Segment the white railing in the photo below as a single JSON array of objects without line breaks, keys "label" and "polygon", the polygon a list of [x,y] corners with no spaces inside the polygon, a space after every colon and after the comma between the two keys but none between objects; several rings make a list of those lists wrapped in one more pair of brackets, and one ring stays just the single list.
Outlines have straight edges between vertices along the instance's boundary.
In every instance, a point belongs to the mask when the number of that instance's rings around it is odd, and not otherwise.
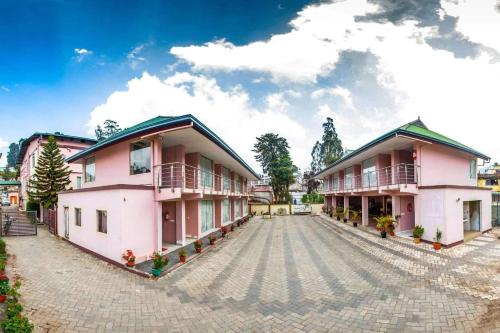
[{"label": "white railing", "polygon": [[324,179],[323,184],[323,192],[337,192],[372,189],[384,186],[394,185],[419,184],[419,166],[412,164],[399,164],[387,167],[368,172],[364,172],[360,175],[352,175],[352,177],[341,179],[335,184],[327,179]]},{"label": "white railing", "polygon": [[224,194],[235,193],[240,193],[244,194],[248,193],[248,189],[245,187],[243,182],[238,182],[227,177],[186,164],[178,162],[173,162],[154,166],[155,186],[162,188],[176,188],[198,190],[208,190],[220,192]]}]

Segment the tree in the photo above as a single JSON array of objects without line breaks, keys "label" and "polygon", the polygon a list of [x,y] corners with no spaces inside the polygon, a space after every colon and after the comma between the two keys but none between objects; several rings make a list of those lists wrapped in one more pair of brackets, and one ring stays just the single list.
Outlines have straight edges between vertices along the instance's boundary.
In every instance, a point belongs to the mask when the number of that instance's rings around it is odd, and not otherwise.
[{"label": "tree", "polygon": [[22,139],[18,142],[20,143],[11,143],[9,146],[9,150],[7,154],[7,167],[15,168],[17,164],[18,154],[19,156],[20,144],[23,139]]},{"label": "tree", "polygon": [[267,133],[257,138],[257,142],[254,146],[255,158],[261,164],[264,174],[270,177],[274,196],[276,201],[281,202],[289,202],[289,186],[295,182],[296,173],[298,172],[298,168],[294,165],[289,153],[289,146],[286,139],[278,136],[277,134]]},{"label": "tree", "polygon": [[69,167],[65,163],[64,155],[60,151],[54,136],[50,136],[48,139],[48,143],[44,146],[41,154],[35,169],[34,177],[30,182],[28,186],[28,194],[31,201],[35,201],[40,203],[46,208],[52,208],[57,206],[57,199],[58,192],[64,191],[70,183],[69,175],[71,174]]},{"label": "tree", "polygon": [[97,125],[97,126],[95,130],[95,134],[98,141],[101,141],[121,131],[121,129],[119,125],[116,121],[109,119],[104,122],[103,127],[102,129],[100,125]]},{"label": "tree", "polygon": [[303,186],[307,186],[307,193],[309,194],[314,192],[317,191],[317,190],[321,183],[318,179],[314,178],[314,174],[320,170],[315,171],[311,170],[305,170],[303,174]]},{"label": "tree", "polygon": [[12,168],[7,167],[2,170],[0,170],[0,179],[7,180],[14,180],[18,178],[18,168],[10,169]]},{"label": "tree", "polygon": [[316,173],[325,167],[332,164],[338,160],[342,157],[343,153],[342,143],[337,134],[332,118],[328,117],[327,118],[326,122],[322,124],[323,130],[322,142],[317,141],[313,148],[311,155],[312,157],[311,170]]}]

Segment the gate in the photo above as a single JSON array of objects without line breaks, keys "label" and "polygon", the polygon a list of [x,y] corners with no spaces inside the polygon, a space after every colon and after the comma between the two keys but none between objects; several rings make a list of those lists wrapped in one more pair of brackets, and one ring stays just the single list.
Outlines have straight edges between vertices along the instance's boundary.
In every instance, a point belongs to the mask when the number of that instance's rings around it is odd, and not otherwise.
[{"label": "gate", "polygon": [[57,235],[57,209],[49,209],[48,211],[47,218],[45,223],[48,225],[48,229],[50,233]]},{"label": "gate", "polygon": [[0,213],[0,236],[33,236],[37,235],[37,229],[36,212],[31,211],[25,212],[20,211],[16,210],[2,210]]}]

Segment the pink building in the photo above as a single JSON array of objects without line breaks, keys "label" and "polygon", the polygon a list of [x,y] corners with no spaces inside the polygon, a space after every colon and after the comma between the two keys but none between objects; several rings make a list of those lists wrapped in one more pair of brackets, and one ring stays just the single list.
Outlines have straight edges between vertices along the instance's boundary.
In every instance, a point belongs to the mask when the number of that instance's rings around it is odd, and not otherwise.
[{"label": "pink building", "polygon": [[67,162],[81,165],[84,171],[83,188],[59,193],[58,234],[75,244],[112,261],[121,262],[122,253],[128,249],[133,250],[139,262],[144,260],[155,251],[167,252],[209,235],[224,225],[228,225],[248,215],[248,182],[257,179],[258,175],[226,144],[209,129],[193,116],[157,117],[131,127],[68,158]]},{"label": "pink building", "polygon": [[430,130],[419,119],[394,130],[353,151],[318,173],[317,178],[323,180],[323,191],[328,208],[345,207],[362,212],[362,225],[374,225],[373,217],[384,214],[391,214],[400,219],[396,231],[407,235],[415,225],[421,225],[426,229],[422,240],[433,241],[437,227],[443,232],[441,243],[448,247],[463,242],[464,235],[488,231],[491,227],[491,190],[477,187],[477,169],[478,161],[489,161],[488,157],[458,142]]},{"label": "pink building", "polygon": [[[29,181],[33,177],[38,160],[44,146],[48,141],[49,136],[53,136],[56,140],[62,154],[66,157],[71,156],[83,150],[96,143],[97,141],[93,139],[61,134],[57,132],[55,133],[35,133],[21,143],[20,151],[17,163],[20,168],[20,174],[21,188],[19,202],[19,206],[25,210],[28,199],[27,193]],[[82,181],[82,170],[81,165],[75,164],[68,164],[72,172],[70,176],[71,183],[67,188],[77,188],[81,187]]]}]

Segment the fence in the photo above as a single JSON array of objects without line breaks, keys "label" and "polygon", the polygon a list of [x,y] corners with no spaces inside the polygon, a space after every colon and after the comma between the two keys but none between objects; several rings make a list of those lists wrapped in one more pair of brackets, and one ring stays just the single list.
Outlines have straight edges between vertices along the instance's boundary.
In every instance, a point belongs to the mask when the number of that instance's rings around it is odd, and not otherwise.
[{"label": "fence", "polygon": [[35,211],[29,211],[25,212],[16,210],[18,209],[12,210],[6,210],[0,211],[0,236],[32,236],[37,235],[37,220]]},{"label": "fence", "polygon": [[[284,215],[295,214],[296,210],[301,211],[303,205],[275,204],[249,204],[250,212],[255,215],[262,215],[266,214],[277,215]],[[323,204],[310,204],[311,214],[317,214],[321,212]],[[297,207],[297,209],[294,208]]]}]

